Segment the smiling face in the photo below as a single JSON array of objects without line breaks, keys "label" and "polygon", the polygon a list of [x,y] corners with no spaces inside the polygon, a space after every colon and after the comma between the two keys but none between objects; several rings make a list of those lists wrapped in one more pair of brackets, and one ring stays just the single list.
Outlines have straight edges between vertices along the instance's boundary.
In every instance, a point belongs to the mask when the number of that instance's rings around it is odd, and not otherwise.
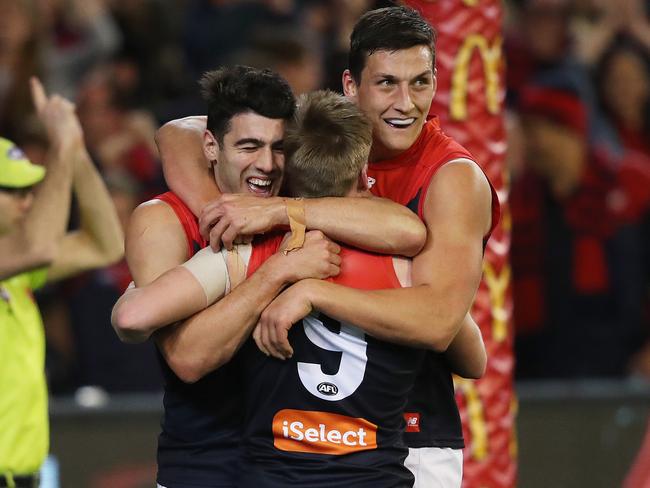
[{"label": "smiling face", "polygon": [[371,162],[392,158],[409,149],[419,137],[435,94],[436,84],[432,53],[429,47],[424,45],[419,45],[394,51],[379,50],[368,56],[359,81],[355,81],[349,71],[345,72],[343,78],[344,93],[352,98],[371,121],[373,126],[373,143],[370,156]]},{"label": "smiling face", "polygon": [[214,168],[215,179],[220,190],[225,193],[251,193],[257,196],[266,197],[277,195],[281,186],[281,179],[284,166],[283,141],[285,124],[284,119],[271,119],[252,112],[236,114],[230,121],[230,128],[223,138],[223,143],[219,143],[210,132],[206,131],[204,138],[204,150],[207,158],[212,161],[216,161]]}]

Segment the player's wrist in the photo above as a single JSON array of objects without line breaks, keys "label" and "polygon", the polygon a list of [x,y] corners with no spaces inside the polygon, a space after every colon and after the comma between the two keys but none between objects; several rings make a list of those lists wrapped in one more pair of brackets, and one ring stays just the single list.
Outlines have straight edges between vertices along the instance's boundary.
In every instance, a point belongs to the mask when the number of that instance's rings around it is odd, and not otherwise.
[{"label": "player's wrist", "polygon": [[322,283],[324,283],[323,281],[318,279],[312,278],[307,278],[309,279],[304,279],[298,282],[294,285],[298,288],[297,292],[298,292],[301,299],[310,304],[312,308],[317,308],[315,303],[320,295],[319,290]]},{"label": "player's wrist", "polygon": [[290,266],[285,255],[282,253],[277,253],[273,255],[263,263],[260,269],[264,269],[266,276],[264,277],[278,287],[283,287],[294,283],[297,279],[294,267]]},{"label": "player's wrist", "polygon": [[290,223],[288,211],[288,205],[287,203],[290,199],[286,197],[274,197],[273,216],[275,227],[278,227],[289,230]]}]

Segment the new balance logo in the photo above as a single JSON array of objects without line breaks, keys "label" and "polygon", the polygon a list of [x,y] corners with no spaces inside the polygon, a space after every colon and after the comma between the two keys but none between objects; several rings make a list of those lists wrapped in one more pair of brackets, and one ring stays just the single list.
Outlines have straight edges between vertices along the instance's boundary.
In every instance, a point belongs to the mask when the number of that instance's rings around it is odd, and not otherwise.
[{"label": "new balance logo", "polygon": [[405,432],[420,432],[420,413],[404,413],[404,418],[406,422],[406,427]]}]

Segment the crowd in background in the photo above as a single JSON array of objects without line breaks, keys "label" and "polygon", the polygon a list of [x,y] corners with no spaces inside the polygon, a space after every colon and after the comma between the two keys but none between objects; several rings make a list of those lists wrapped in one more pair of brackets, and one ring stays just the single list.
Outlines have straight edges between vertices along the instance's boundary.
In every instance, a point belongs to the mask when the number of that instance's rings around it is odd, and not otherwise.
[{"label": "crowd in background", "polygon": [[645,0],[572,0],[526,0],[515,7],[506,32],[507,88],[513,237],[511,257],[514,281],[514,316],[516,335],[517,373],[520,378],[568,378],[639,375],[650,378],[650,142],[650,32]]},{"label": "crowd in background", "polygon": [[[507,110],[513,239],[512,252],[518,378],[650,376],[650,25],[644,0],[522,0],[508,2],[503,45],[507,63]],[[74,99],[92,157],[104,177],[125,225],[135,205],[166,190],[154,140],[155,127],[174,118],[204,112],[196,81],[202,72],[223,64],[238,63],[274,69],[284,76],[297,94],[324,87],[340,91],[340,74],[346,66],[350,30],[362,12],[390,2],[366,0],[0,0],[0,134],[16,141],[35,163],[44,161],[45,138],[33,115],[28,85],[29,76],[38,74],[50,90]],[[38,296],[45,321],[48,344],[47,370],[53,393],[67,393],[83,385],[97,385],[111,392],[158,390],[161,384],[152,344],[122,345],[110,327],[110,309],[131,279],[124,261],[111,267],[50,287]]]}]

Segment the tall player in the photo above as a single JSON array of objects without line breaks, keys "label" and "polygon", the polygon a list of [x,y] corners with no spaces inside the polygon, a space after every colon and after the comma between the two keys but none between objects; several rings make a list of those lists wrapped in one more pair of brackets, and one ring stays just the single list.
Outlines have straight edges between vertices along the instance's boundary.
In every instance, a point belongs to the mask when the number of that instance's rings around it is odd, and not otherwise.
[{"label": "tall player", "polygon": [[[181,488],[187,486],[230,487],[235,485],[238,472],[238,445],[241,426],[241,386],[237,369],[227,364],[235,353],[242,336],[247,336],[264,306],[287,284],[307,276],[324,277],[338,273],[337,248],[323,237],[315,236],[302,250],[288,255],[278,254],[266,261],[252,277],[222,300],[182,322],[160,330],[154,337],[161,354],[161,362],[166,379],[164,404],[165,409],[158,449],[158,483],[167,488]],[[240,192],[251,194],[256,201],[276,194],[280,186],[284,159],[282,148],[285,121],[291,117],[295,108],[295,101],[286,82],[272,72],[237,66],[209,72],[201,81],[208,104],[207,128],[202,134],[202,156],[210,162],[212,179],[221,193]],[[184,262],[206,244],[199,234],[196,219],[182,200],[170,192],[142,205],[134,212],[127,230],[126,254],[136,286],[146,285],[171,268]],[[322,211],[322,206],[304,205],[311,227],[320,228],[352,244],[413,253],[421,246],[419,224],[394,203],[369,197],[347,212],[352,220],[340,223],[335,215]],[[151,332],[132,327],[138,317],[124,317],[117,330],[123,340],[138,341],[146,339]],[[354,222],[370,220],[380,212],[388,216],[385,239],[374,238],[383,222],[368,231],[354,227]],[[212,374],[206,374],[223,365],[227,365]]]},{"label": "tall player", "polygon": [[[278,357],[285,357],[291,349],[286,338],[291,325],[316,307],[337,320],[353,323],[377,338],[430,348],[438,352],[445,351],[458,331],[461,320],[470,308],[480,279],[484,243],[498,221],[498,201],[486,177],[468,152],[442,133],[436,119],[426,120],[436,87],[434,33],[429,24],[413,10],[403,7],[392,7],[366,13],[357,24],[351,37],[350,68],[343,76],[344,90],[369,117],[373,125],[373,143],[370,155],[369,175],[376,180],[372,192],[408,206],[424,220],[428,233],[424,249],[413,261],[413,288],[364,292],[317,280],[305,280],[290,288],[277,298],[276,316],[266,314],[260,325],[269,331],[263,334],[263,347]],[[407,462],[416,474],[416,482],[421,486],[460,486],[462,474],[462,431],[449,366],[439,353],[431,352],[427,357],[408,406],[409,422],[406,440],[413,449]],[[285,223],[271,216],[284,214],[285,201],[270,198],[254,205],[250,198],[229,197],[209,205],[202,215],[202,229],[212,229],[210,238],[230,244],[236,234],[251,235]]]},{"label": "tall player", "polygon": [[[292,330],[293,359],[285,362],[266,357],[250,343],[245,346],[241,363],[247,392],[244,445],[245,455],[240,486],[286,486],[290,483],[311,487],[345,482],[368,487],[405,486],[412,483],[412,476],[403,464],[406,451],[401,440],[404,421],[402,415],[407,396],[424,357],[424,350],[390,344],[368,337],[351,324],[340,324],[316,312],[304,320],[302,326]],[[371,143],[371,125],[351,101],[331,92],[318,92],[302,97],[296,115],[285,136],[286,170],[286,189],[289,195],[313,198],[328,196],[367,197],[366,163]],[[180,319],[190,313],[194,313],[225,294],[228,282],[236,279],[236,269],[228,268],[228,254],[205,248],[182,266],[172,269],[147,286],[129,290],[115,306],[115,317],[139,311],[143,321],[139,327],[150,327]],[[408,284],[410,277],[408,260],[343,248],[341,272],[333,281],[354,287],[366,289],[392,288]],[[250,245],[237,246],[250,274],[276,252],[281,243],[283,233],[266,236]],[[479,375],[484,365],[485,358],[478,328],[470,321],[463,326],[473,337],[473,360],[479,363]],[[337,374],[324,374],[326,368],[334,369]]]}]

